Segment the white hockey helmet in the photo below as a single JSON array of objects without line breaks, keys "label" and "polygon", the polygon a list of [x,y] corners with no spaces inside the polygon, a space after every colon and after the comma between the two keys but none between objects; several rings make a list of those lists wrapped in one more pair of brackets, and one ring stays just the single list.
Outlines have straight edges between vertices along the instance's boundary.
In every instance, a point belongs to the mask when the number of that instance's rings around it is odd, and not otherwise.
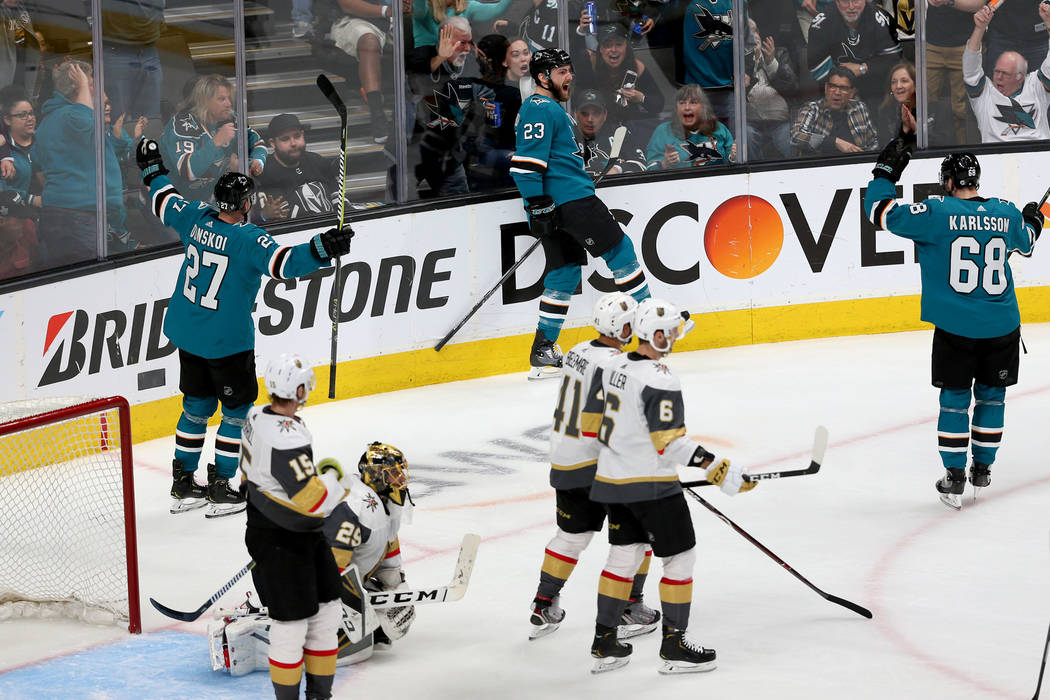
[{"label": "white hockey helmet", "polygon": [[[674,341],[684,336],[692,324],[687,324],[688,318],[688,313],[681,312],[677,307],[669,302],[655,298],[649,298],[639,303],[635,313],[633,329],[640,341],[649,343],[657,350],[664,353],[670,352]],[[663,331],[668,341],[666,347],[660,347],[655,344],[653,339],[657,331]]]},{"label": "white hockey helmet", "polygon": [[[300,355],[293,353],[283,353],[278,357],[270,360],[264,373],[264,379],[265,385],[271,396],[279,398],[297,400],[300,406],[304,405],[309,394],[316,384],[315,374],[313,370]],[[306,388],[302,398],[298,398],[298,389],[301,385]]]},{"label": "white hockey helmet", "polygon": [[624,324],[631,324],[633,333],[634,317],[638,304],[634,298],[624,292],[614,291],[599,298],[594,307],[592,323],[596,330],[604,336],[611,337],[624,343],[630,342],[632,335],[628,334],[625,338],[621,335]]}]

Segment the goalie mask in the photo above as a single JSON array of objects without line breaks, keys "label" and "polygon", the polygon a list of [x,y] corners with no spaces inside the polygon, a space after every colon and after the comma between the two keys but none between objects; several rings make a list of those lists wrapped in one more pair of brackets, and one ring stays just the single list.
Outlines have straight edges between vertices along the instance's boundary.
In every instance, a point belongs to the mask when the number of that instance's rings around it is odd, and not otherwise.
[{"label": "goalie mask", "polygon": [[378,442],[372,442],[368,447],[359,460],[359,470],[364,483],[382,495],[392,491],[400,491],[406,488],[409,481],[408,465],[402,452],[394,446]]}]

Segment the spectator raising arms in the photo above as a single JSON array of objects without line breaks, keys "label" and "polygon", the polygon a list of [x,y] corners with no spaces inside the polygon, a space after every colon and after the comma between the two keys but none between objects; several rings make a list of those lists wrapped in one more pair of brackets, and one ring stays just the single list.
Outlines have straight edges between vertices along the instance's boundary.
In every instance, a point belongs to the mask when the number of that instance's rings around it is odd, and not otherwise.
[{"label": "spectator raising arms", "polygon": [[[96,194],[97,183],[95,155],[92,66],[76,59],[57,65],[53,70],[54,94],[42,106],[43,115],[31,151],[31,158],[42,172],[45,180],[38,231],[43,253],[43,265],[50,267],[92,260],[97,257]],[[126,218],[122,195],[122,179],[119,164],[110,140],[106,139],[104,145],[105,196],[109,226],[115,231],[123,231]]]},{"label": "spectator raising arms", "polygon": [[702,88],[694,84],[688,84],[679,89],[675,95],[676,109],[673,113],[672,120],[657,127],[649,141],[646,153],[649,169],[665,169],[723,163],[734,159],[736,150],[732,134],[727,127],[716,119],[710,104]]},{"label": "spectator raising arms", "polygon": [[654,80],[641,61],[636,58],[625,27],[619,23],[605,24],[599,30],[599,47],[597,53],[589,53],[590,61],[580,66],[578,79],[581,87],[598,89],[609,106],[609,120],[616,125],[649,119],[654,125],[664,105],[664,98]]},{"label": "spectator raising arms", "polygon": [[798,87],[798,79],[786,48],[777,46],[772,34],[762,35],[754,19],[748,18],[748,24],[751,34],[748,44],[751,49],[745,60],[745,83],[747,103],[747,118],[749,158],[790,158],[790,136],[789,107],[784,95],[794,94]]},{"label": "spectator raising arms", "polygon": [[[178,189],[192,199],[207,201],[211,198],[215,182],[224,171],[237,169],[236,156],[238,138],[232,101],[232,84],[224,76],[213,74],[198,78],[193,84],[189,94],[165,128],[160,141],[164,161],[175,164],[170,179]],[[257,132],[248,129],[248,147],[250,159],[249,173],[256,176],[262,173],[267,153],[266,148]]]},{"label": "spectator raising arms", "polygon": [[515,148],[514,124],[522,103],[518,85],[508,85],[504,58],[508,50],[507,38],[499,34],[489,34],[477,42],[477,60],[482,76],[473,80],[473,99],[469,108],[470,112],[468,128],[465,138],[470,164],[467,174],[472,192],[515,185],[509,173],[511,156]]},{"label": "spectator raising arms", "polygon": [[878,137],[868,109],[864,102],[855,98],[854,73],[843,65],[831,68],[824,85],[825,98],[807,103],[801,108],[791,131],[791,142],[798,155],[850,153],[872,150],[878,147]]},{"label": "spectator raising arms", "polygon": [[495,31],[494,22],[505,14],[513,0],[498,0],[494,2],[481,2],[477,0],[414,0],[412,16],[415,47],[438,44],[438,28],[447,17],[457,16],[465,18],[469,22],[483,24],[487,23]]},{"label": "spectator raising arms", "polygon": [[854,74],[854,86],[861,100],[874,105],[881,97],[886,73],[892,64],[900,60],[901,48],[897,38],[895,22],[886,11],[865,0],[835,0],[834,7],[830,12],[818,14],[813,20],[809,34],[808,60],[812,77],[819,83],[824,82],[833,66],[843,66]]},{"label": "spectator raising arms", "polygon": [[[994,14],[990,6],[984,6],[974,14],[974,28],[963,54],[963,75],[971,106],[977,118],[982,143],[1050,139],[1047,111],[1050,100],[1050,57],[1044,60],[1039,70],[1028,73],[1028,66],[1023,56],[1013,51],[1003,52],[996,61],[992,80],[985,75],[982,68],[981,43]],[[1050,33],[1050,5],[1041,2],[1038,7],[1039,15]]]}]

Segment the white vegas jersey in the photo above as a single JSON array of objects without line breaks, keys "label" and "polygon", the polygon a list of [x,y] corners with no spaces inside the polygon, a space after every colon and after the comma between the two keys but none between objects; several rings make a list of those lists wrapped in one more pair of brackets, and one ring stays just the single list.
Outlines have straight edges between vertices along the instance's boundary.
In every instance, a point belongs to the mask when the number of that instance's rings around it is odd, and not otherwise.
[{"label": "white vegas jersey", "polygon": [[976,116],[982,143],[997,142],[1026,141],[1050,139],[1050,122],[1047,117],[1050,104],[1050,53],[1037,71],[1028,73],[1019,92],[1011,96],[1003,95],[983,72],[981,53],[970,51],[967,47],[963,55],[963,76],[970,104]]},{"label": "white vegas jersey", "polygon": [[563,375],[553,416],[554,420],[550,440],[551,486],[557,489],[589,488],[593,479],[598,452],[598,445],[595,438],[602,408],[601,385],[602,367],[617,357],[622,355],[622,351],[595,340],[578,343],[563,358]]},{"label": "white vegas jersey", "polygon": [[599,451],[597,467],[591,491],[592,500],[605,503],[622,503],[655,500],[673,495],[681,490],[676,466],[687,462],[699,445],[686,437],[683,400],[679,381],[663,363],[633,352],[615,359],[604,367],[602,378],[604,408],[598,433]]},{"label": "white vegas jersey", "polygon": [[367,577],[381,567],[399,568],[401,563],[398,535],[405,504],[408,500],[406,490],[392,492],[385,500],[355,475],[351,474],[341,479],[341,484],[348,489],[346,495],[326,520],[324,530],[340,570],[355,563],[363,578]]},{"label": "white vegas jersey", "polygon": [[289,417],[276,413],[267,405],[253,407],[246,418],[241,440],[240,468],[247,491],[249,524],[259,527],[273,527],[296,531],[321,530],[326,515],[341,501],[344,489],[331,474],[318,476],[313,462],[312,437],[304,422],[297,416]]}]

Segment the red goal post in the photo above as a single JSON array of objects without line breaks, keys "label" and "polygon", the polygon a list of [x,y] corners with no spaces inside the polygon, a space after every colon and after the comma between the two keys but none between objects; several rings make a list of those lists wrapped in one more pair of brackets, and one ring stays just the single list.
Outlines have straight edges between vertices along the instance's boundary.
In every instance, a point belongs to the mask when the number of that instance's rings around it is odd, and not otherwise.
[{"label": "red goal post", "polygon": [[130,411],[127,399],[118,396],[98,399],[34,399],[0,404],[0,620],[15,616],[70,616],[97,623],[125,621],[131,633],[141,633]]}]

